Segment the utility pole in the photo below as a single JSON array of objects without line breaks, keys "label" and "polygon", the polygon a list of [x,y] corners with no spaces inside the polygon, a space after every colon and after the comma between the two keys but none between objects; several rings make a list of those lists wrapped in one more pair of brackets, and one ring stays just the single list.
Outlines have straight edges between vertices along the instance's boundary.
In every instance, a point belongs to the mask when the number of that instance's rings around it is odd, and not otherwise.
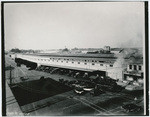
[{"label": "utility pole", "polygon": [[107,67],[107,63],[106,66],[106,76],[108,76]]},{"label": "utility pole", "polygon": [[11,64],[10,67],[10,87],[12,84],[12,73]]}]

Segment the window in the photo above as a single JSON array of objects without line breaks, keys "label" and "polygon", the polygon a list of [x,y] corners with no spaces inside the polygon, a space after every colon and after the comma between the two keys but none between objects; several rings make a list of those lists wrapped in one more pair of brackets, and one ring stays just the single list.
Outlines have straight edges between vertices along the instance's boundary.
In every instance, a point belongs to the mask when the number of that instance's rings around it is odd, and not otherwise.
[{"label": "window", "polygon": [[97,62],[96,60],[95,62]]},{"label": "window", "polygon": [[85,61],[86,63],[86,60]]},{"label": "window", "polygon": [[110,65],[110,67],[113,67],[113,65]]},{"label": "window", "polygon": [[68,63],[68,61],[65,62]]},{"label": "window", "polygon": [[139,64],[139,70],[141,70],[141,66]]},{"label": "window", "polygon": [[87,65],[87,63],[83,63],[86,65]]},{"label": "window", "polygon": [[134,70],[137,70],[137,66],[135,64],[134,66]]},{"label": "window", "polygon": [[80,62],[77,63],[80,64]]},{"label": "window", "polygon": [[95,65],[93,62],[92,65]]},{"label": "window", "polygon": [[63,62],[62,60],[61,62]]},{"label": "window", "polygon": [[92,62],[94,62],[93,59]]},{"label": "window", "polygon": [[58,63],[58,60],[57,61]]},{"label": "window", "polygon": [[143,73],[141,73],[142,78],[143,77]]},{"label": "window", "polygon": [[100,66],[103,66],[103,64],[100,64]]},{"label": "window", "polygon": [[74,63],[73,61],[72,63]]},{"label": "window", "polygon": [[129,69],[132,69],[132,65],[129,65]]}]

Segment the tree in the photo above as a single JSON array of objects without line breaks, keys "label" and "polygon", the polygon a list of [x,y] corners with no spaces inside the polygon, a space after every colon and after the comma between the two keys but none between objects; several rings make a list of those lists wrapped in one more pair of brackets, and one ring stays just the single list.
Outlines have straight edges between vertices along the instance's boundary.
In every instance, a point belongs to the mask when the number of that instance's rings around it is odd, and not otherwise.
[{"label": "tree", "polygon": [[14,49],[9,50],[12,52],[19,53],[22,51],[17,48]]}]

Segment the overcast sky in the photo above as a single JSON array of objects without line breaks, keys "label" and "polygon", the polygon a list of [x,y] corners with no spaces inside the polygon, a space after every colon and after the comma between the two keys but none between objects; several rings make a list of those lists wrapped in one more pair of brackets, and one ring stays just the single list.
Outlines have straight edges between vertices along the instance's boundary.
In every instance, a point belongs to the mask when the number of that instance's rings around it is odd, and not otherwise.
[{"label": "overcast sky", "polygon": [[106,45],[113,47],[142,47],[143,43],[144,35],[144,2],[51,2],[45,3],[6,3],[4,7],[5,37],[5,48],[8,49],[14,48],[25,49],[58,49],[66,47],[71,48],[77,47],[80,48],[100,48]]}]

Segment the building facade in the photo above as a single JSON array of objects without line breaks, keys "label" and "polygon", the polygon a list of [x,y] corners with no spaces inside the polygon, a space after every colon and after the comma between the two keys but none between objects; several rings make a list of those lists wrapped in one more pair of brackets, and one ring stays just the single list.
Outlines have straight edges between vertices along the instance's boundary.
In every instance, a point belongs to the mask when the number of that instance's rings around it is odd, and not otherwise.
[{"label": "building facade", "polygon": [[138,57],[139,58],[132,56],[134,57],[130,57],[128,63],[127,68],[124,72],[124,80],[137,82],[141,83],[139,82],[143,83],[144,74],[143,59],[141,56],[140,58]]}]

